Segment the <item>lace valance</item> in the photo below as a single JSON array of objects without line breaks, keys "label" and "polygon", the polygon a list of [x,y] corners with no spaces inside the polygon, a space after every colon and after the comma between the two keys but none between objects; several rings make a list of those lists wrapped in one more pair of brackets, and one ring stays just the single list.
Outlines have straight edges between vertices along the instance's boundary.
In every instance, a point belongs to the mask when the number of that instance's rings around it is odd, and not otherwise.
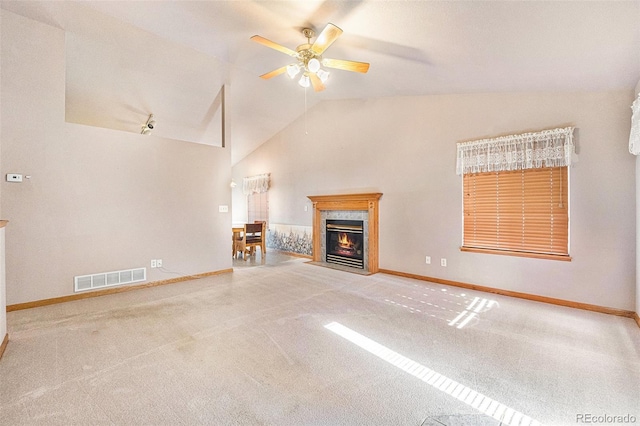
[{"label": "lace valance", "polygon": [[629,143],[629,149],[630,153],[636,155],[640,154],[640,92],[637,97],[633,103],[631,107],[632,111],[632,115],[630,136]]},{"label": "lace valance", "polygon": [[270,178],[270,174],[266,173],[268,174],[264,174],[248,177],[243,178],[243,192],[245,195],[249,195],[253,193],[262,193],[267,192],[269,188]]},{"label": "lace valance", "polygon": [[456,171],[458,175],[483,172],[516,170],[547,167],[569,166],[574,152],[573,135],[573,127],[568,127],[537,132],[506,136],[467,142],[461,142],[457,144],[457,166]]}]

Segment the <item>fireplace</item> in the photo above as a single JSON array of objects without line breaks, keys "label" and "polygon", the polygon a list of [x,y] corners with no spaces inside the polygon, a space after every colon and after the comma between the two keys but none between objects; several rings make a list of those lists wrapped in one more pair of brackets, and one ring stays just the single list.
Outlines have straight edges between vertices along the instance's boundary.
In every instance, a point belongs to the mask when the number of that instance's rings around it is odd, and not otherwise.
[{"label": "fireplace", "polygon": [[313,235],[312,239],[313,247],[313,263],[319,265],[366,275],[377,273],[379,268],[378,263],[378,206],[381,193],[361,193],[359,194],[344,194],[307,196],[313,203]]},{"label": "fireplace", "polygon": [[326,219],[326,262],[355,268],[364,269],[364,257],[363,220],[336,220]]}]

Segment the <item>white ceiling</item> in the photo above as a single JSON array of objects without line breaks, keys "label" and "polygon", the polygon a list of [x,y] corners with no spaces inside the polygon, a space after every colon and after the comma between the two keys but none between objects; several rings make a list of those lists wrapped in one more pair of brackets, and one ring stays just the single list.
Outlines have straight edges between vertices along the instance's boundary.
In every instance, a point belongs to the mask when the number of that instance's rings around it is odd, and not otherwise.
[{"label": "white ceiling", "polygon": [[320,32],[329,21],[345,31],[323,56],[372,63],[368,74],[333,70],[324,93],[306,92],[307,108],[322,100],[478,92],[632,90],[640,78],[640,1],[446,1],[236,1],[102,1],[62,2],[2,1],[2,9],[66,30],[66,113],[68,121],[138,133],[150,112],[156,116],[158,123],[154,135],[214,145],[221,144],[221,86],[225,86],[228,143],[234,164],[305,112],[305,90],[283,75],[264,81],[257,76],[290,63],[290,57],[249,40],[255,33],[292,49],[306,41],[300,31],[305,26]]}]

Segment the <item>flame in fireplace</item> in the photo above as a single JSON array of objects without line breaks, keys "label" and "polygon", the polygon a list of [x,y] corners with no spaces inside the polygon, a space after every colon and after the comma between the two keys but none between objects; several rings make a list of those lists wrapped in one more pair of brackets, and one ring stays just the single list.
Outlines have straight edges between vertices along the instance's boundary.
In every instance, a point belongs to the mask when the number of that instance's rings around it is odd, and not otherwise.
[{"label": "flame in fireplace", "polygon": [[349,237],[348,233],[339,233],[338,239],[338,243],[339,247],[344,248],[353,248],[355,244],[355,242]]}]

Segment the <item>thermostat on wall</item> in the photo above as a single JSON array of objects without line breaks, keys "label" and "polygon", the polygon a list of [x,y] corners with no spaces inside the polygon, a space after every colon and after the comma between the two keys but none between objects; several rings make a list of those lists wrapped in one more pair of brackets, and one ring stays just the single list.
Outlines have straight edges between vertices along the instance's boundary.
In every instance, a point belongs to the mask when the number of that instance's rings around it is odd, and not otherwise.
[{"label": "thermostat on wall", "polygon": [[7,182],[22,182],[23,180],[23,176],[20,174],[16,174],[10,173],[6,175],[6,178]]}]

